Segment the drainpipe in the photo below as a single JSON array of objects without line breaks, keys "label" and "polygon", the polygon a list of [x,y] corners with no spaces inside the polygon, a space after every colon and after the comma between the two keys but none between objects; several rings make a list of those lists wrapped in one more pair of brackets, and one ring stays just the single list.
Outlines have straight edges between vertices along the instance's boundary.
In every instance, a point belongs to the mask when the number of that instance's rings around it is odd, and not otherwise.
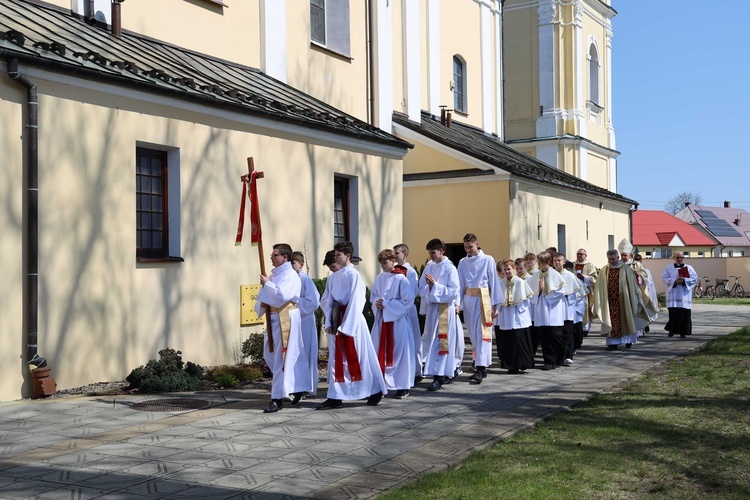
[{"label": "drainpipe", "polygon": [[639,204],[635,203],[633,207],[629,212],[629,239],[632,244],[633,240],[633,212],[637,211],[638,209]]},{"label": "drainpipe", "polygon": [[28,134],[26,143],[27,169],[27,194],[26,198],[27,220],[26,263],[26,314],[24,320],[24,329],[26,333],[26,361],[32,360],[37,354],[38,342],[37,338],[38,318],[38,140],[39,124],[37,90],[37,85],[18,72],[18,59],[11,59],[7,64],[7,75],[13,81],[27,90]]}]

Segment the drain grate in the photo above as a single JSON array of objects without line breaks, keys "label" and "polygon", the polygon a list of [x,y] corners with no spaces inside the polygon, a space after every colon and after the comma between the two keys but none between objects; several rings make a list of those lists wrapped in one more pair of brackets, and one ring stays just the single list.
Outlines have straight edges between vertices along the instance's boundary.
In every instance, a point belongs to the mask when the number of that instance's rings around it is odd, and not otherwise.
[{"label": "drain grate", "polygon": [[157,399],[134,403],[131,407],[132,409],[140,411],[165,412],[178,411],[182,411],[200,409],[210,405],[209,401],[199,399],[181,398],[174,398],[170,399]]}]

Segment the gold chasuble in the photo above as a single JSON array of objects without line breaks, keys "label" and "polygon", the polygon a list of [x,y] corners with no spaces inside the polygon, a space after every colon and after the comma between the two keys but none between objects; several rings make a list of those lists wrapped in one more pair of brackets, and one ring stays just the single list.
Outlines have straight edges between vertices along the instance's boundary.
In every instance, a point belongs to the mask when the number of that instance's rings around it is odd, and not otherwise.
[{"label": "gold chasuble", "polygon": [[618,338],[636,333],[637,330],[645,328],[651,321],[644,305],[643,298],[634,273],[628,265],[619,265],[615,267],[605,266],[600,270],[596,285],[596,298],[595,303],[596,313],[602,324],[601,333],[609,337]]}]

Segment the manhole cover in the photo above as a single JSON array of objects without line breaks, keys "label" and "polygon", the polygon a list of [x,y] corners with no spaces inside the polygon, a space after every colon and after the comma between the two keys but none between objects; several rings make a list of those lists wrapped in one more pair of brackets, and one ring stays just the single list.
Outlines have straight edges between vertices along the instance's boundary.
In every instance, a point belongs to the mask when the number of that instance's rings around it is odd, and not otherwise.
[{"label": "manhole cover", "polygon": [[209,401],[197,399],[179,398],[174,399],[155,399],[133,404],[131,408],[135,410],[142,411],[162,412],[181,411],[191,410],[203,408],[210,405]]}]

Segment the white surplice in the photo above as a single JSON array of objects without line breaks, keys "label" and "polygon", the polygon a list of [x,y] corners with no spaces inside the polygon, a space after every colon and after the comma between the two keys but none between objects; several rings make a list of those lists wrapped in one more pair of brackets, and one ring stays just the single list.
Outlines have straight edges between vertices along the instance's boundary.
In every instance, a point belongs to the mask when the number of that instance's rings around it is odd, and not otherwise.
[{"label": "white surplice", "polygon": [[[421,340],[422,333],[419,322],[418,312],[415,304],[413,304],[409,311],[408,316],[411,326],[414,340],[415,366],[415,376],[422,376],[422,370],[423,360]],[[406,261],[403,265],[407,268],[407,273],[406,277],[412,289],[415,298],[419,293],[419,285],[418,283],[419,277],[417,272],[411,264]]]},{"label": "white surplice", "polygon": [[295,367],[295,392],[307,392],[313,395],[317,395],[318,376],[318,360],[319,356],[318,335],[315,317],[315,312],[319,305],[320,299],[318,291],[312,279],[302,270],[299,274],[301,281],[301,292],[298,304],[302,325],[302,336],[303,348],[300,358],[304,356],[307,360],[307,366],[299,362]]},{"label": "white surplice", "polygon": [[[384,379],[389,390],[408,390],[413,386],[415,375],[414,339],[411,323],[408,316],[410,310],[414,308],[414,300],[413,289],[405,276],[397,273],[380,273],[371,288],[370,299],[375,316],[372,334],[372,340],[376,353],[379,353],[383,322],[392,322],[394,342],[392,349],[393,357],[392,366],[385,366]],[[384,310],[378,309],[375,304],[379,299],[383,299]]]},{"label": "white surplice", "polygon": [[329,349],[328,372],[328,381],[329,387],[327,395],[328,399],[355,400],[366,398],[379,392],[387,394],[387,388],[378,363],[377,353],[374,348],[366,320],[362,312],[365,305],[365,285],[355,267],[350,264],[332,273],[328,278],[321,303],[325,305],[325,327],[330,328],[331,314],[334,300],[347,307],[344,314],[340,316],[339,332],[353,339],[363,380],[352,381],[347,361],[343,362],[344,370],[344,382],[336,382],[334,373],[336,354],[336,332],[332,331],[328,338]]},{"label": "white surplice", "polygon": [[[424,374],[431,376],[444,376],[453,377],[456,363],[456,320],[455,307],[459,297],[459,281],[457,269],[447,257],[439,263],[430,262],[425,268],[419,282],[419,291],[421,298],[421,306],[426,315],[425,329],[422,338],[422,351],[425,359],[424,366]],[[440,341],[438,337],[439,317],[439,304],[448,304],[448,344],[447,354],[440,354]],[[424,277],[428,274],[432,275],[436,281],[430,289]]]},{"label": "white surplice", "polygon": [[[274,352],[269,351],[268,334],[264,335],[264,359],[273,373],[272,386],[272,399],[281,399],[294,392],[295,384],[295,366],[299,358],[302,344],[301,317],[298,309],[289,310],[290,322],[290,333],[285,356],[283,352],[279,316],[278,312],[271,312],[270,315]],[[255,305],[255,310],[260,318],[267,312],[261,304],[266,304],[271,307],[278,308],[289,302],[297,304],[301,290],[301,281],[297,273],[292,267],[291,263],[287,262],[273,269],[267,282],[262,286]]]},{"label": "white surplice", "polygon": [[[492,357],[492,328],[482,324],[482,301],[480,297],[465,294],[468,288],[487,288],[489,292],[490,303],[494,308],[501,300],[498,291],[498,279],[495,261],[491,256],[487,255],[480,249],[476,256],[467,256],[461,259],[458,266],[458,271],[460,287],[460,299],[464,314],[464,323],[467,328],[474,352],[474,358],[475,366],[482,366],[487,367],[491,365]],[[490,341],[483,340],[483,332],[487,328],[490,333]],[[491,318],[487,318],[490,323]]]}]

